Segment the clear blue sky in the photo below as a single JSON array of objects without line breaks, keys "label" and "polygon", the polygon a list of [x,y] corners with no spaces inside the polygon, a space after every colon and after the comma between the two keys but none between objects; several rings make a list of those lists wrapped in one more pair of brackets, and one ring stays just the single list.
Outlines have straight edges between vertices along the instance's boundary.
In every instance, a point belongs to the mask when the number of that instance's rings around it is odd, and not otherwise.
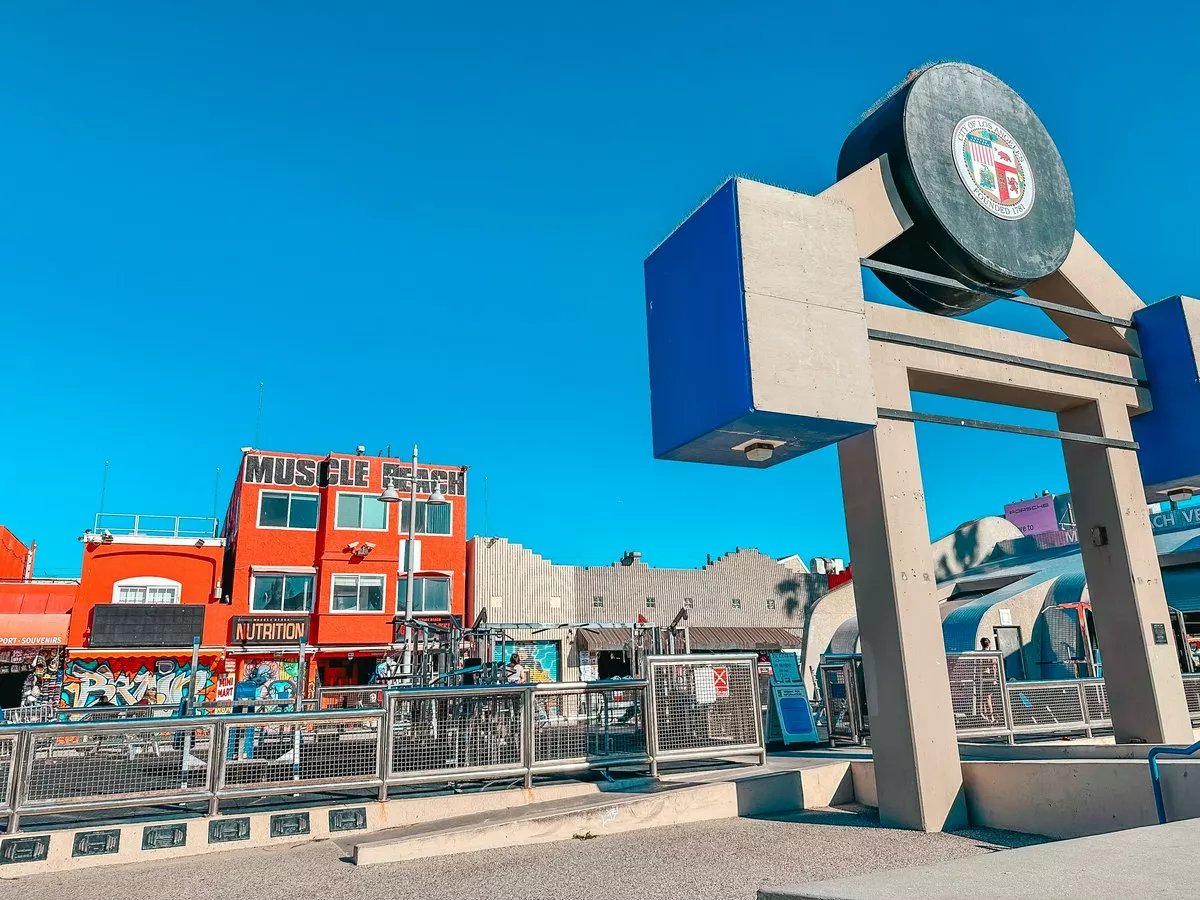
[{"label": "clear blue sky", "polygon": [[[841,141],[863,111],[911,68],[931,58],[961,58],[993,71],[1028,98],[1057,140],[1076,189],[1079,227],[1146,299],[1198,291],[1195,147],[1200,146],[1193,44],[1198,15],[1191,3],[1122,5],[1119,20],[1094,3],[1058,13],[1050,3],[1016,10],[1010,35],[964,4],[693,3],[361,4],[298,3],[28,4],[0,11],[0,294],[3,298],[4,479],[0,487],[0,521],[40,544],[39,571],[77,572],[81,534],[98,506],[103,460],[111,460],[107,510],[209,515],[219,465],[223,508],[242,446],[253,442],[258,382],[266,382],[261,446],[307,452],[419,444],[429,461],[471,465],[470,531],[502,534],[558,561],[596,564],[638,548],[652,564],[693,565],[740,544],[778,555],[846,554],[835,451],[827,450],[763,473],[652,460],[650,449],[642,264],[645,254],[704,196],[733,173],[812,192],[831,181]],[[1066,489],[1059,447],[1050,442],[922,426],[920,436],[931,531],[938,533],[1042,488]],[[1045,318],[994,308],[979,318],[1055,333]]]}]

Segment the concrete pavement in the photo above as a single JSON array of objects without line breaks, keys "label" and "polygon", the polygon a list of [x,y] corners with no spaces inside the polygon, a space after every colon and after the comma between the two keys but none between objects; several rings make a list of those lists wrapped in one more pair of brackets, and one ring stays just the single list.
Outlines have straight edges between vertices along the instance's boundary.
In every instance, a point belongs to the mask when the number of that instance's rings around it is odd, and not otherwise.
[{"label": "concrete pavement", "polygon": [[1187,820],[1168,824],[1032,846],[1002,854],[975,857],[903,870],[786,887],[766,887],[759,892],[759,900],[898,900],[903,897],[924,900],[958,900],[969,895],[974,900],[1040,900],[1047,897],[1086,897],[1090,900],[1189,896],[1195,892],[1195,875],[1191,864],[1200,835],[1200,820]]},{"label": "concrete pavement", "polygon": [[9,883],[6,889],[23,900],[61,900],[65,897],[108,896],[156,900],[177,900],[181,897],[242,896],[296,900],[357,900],[382,895],[400,900],[461,900],[465,897],[492,897],[507,900],[561,900],[564,896],[636,897],[640,900],[751,900],[760,887],[864,873],[983,854],[1038,839],[1000,832],[970,831],[954,834],[926,834],[880,828],[872,812],[831,810],[762,819],[731,819],[556,843],[357,868],[348,861],[351,839],[271,847],[108,868],[30,876]]}]

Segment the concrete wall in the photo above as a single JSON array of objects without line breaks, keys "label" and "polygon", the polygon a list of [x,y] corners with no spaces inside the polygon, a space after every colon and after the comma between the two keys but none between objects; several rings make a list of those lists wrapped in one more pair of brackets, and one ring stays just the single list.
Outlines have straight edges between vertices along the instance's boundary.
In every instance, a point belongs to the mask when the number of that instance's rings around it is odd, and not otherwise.
[{"label": "concrete wall", "polygon": [[835,632],[842,624],[856,615],[854,585],[852,581],[832,591],[818,600],[811,615],[808,632],[805,636],[805,668],[804,677],[811,693],[813,686],[813,678],[808,669],[816,670],[821,654],[825,652]]},{"label": "concrete wall", "polygon": [[1019,528],[1002,517],[988,516],[975,521],[963,524],[950,533],[933,542],[931,549],[934,561],[936,578],[940,582],[954,577],[988,559],[1000,542],[1022,537]]},{"label": "concrete wall", "polygon": [[[1014,748],[1059,758],[1043,759],[963,760],[962,771],[971,824],[1059,838],[1070,838],[1158,824],[1148,767],[1145,758],[1063,758],[1051,748]],[[1170,820],[1200,817],[1200,759],[1163,762],[1160,767],[1166,811]],[[877,805],[873,762],[856,760],[851,766],[856,801],[869,806]],[[1123,756],[1119,748],[1087,748],[1107,756]]]}]

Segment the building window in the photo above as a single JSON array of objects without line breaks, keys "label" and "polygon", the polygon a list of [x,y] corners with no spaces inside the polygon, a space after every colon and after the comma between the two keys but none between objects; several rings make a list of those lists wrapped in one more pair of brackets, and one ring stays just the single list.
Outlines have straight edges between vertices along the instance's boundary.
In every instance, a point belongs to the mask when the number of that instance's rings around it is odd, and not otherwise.
[{"label": "building window", "polygon": [[776,610],[776,602],[775,598],[768,598],[766,601],[766,606],[768,610]]},{"label": "building window", "polygon": [[385,581],[385,575],[334,575],[332,579],[331,604],[331,611],[382,612]]},{"label": "building window", "polygon": [[[427,613],[448,613],[450,609],[450,578],[445,576],[419,576],[413,578],[413,604],[412,609],[414,614]],[[404,614],[407,594],[407,578],[401,578],[397,588],[397,613]]]},{"label": "building window", "polygon": [[[451,505],[447,504],[430,505],[425,501],[417,500],[415,534],[442,535],[451,535]],[[401,533],[408,534],[411,501],[405,500],[400,503],[400,513],[399,529]]]},{"label": "building window", "polygon": [[251,592],[251,607],[252,611],[297,612],[309,612],[312,607],[314,577],[310,575],[274,574],[276,575],[256,575],[252,577]]},{"label": "building window", "polygon": [[258,522],[259,527],[302,529],[313,530],[317,528],[319,500],[317,494],[305,493],[265,492],[260,493],[260,502]]},{"label": "building window", "polygon": [[684,598],[683,604],[685,608],[690,609],[694,608],[694,599],[689,597]]},{"label": "building window", "polygon": [[593,596],[593,608],[604,608],[604,598],[601,596]]},{"label": "building window", "polygon": [[375,496],[368,494],[341,492],[337,494],[336,527],[340,529],[387,530],[387,504],[378,500]]},{"label": "building window", "polygon": [[735,598],[732,601],[732,607],[735,609],[742,609],[742,600]]},{"label": "building window", "polygon": [[655,608],[656,601],[654,597],[647,597],[645,601],[646,608]]},{"label": "building window", "polygon": [[181,587],[179,583],[163,578],[149,577],[120,580],[114,584],[113,602],[120,604],[180,604]]}]

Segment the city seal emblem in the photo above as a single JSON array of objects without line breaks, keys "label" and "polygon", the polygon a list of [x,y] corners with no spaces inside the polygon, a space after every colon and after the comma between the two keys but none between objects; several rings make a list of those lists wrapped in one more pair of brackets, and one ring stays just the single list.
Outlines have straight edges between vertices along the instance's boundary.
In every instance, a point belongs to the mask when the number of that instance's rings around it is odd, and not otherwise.
[{"label": "city seal emblem", "polygon": [[958,173],[964,185],[981,207],[996,217],[1012,220],[1023,218],[1032,208],[1035,197],[1034,177],[1027,158],[1020,145],[1004,127],[984,116],[972,115],[960,120],[953,132],[953,155]]}]

